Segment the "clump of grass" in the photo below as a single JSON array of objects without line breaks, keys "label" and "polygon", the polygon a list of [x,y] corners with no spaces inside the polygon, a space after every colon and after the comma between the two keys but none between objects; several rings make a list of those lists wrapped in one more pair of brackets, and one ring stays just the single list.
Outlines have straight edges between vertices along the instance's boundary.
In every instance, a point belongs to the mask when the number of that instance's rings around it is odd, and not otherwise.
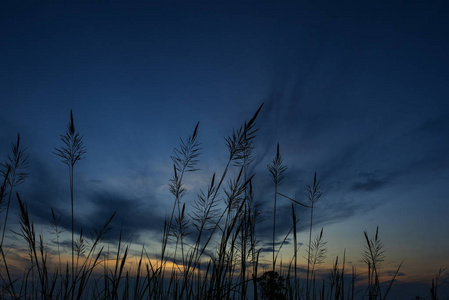
[{"label": "clump of grass", "polygon": [[367,266],[368,270],[368,285],[366,290],[366,294],[368,295],[369,299],[385,299],[387,296],[398,274],[403,262],[401,262],[387,287],[384,293],[381,288],[381,284],[379,278],[380,277],[379,273],[383,260],[384,262],[385,254],[384,246],[378,235],[378,228],[377,226],[375,235],[370,239],[366,230],[364,234],[366,242],[365,249],[363,253],[363,259]]},{"label": "clump of grass", "polygon": [[[311,259],[312,249],[311,250],[312,244],[312,237],[313,219],[313,215],[314,207],[317,201],[321,198],[322,194],[319,182],[317,180],[317,175],[315,171],[314,178],[312,186],[308,185],[306,191],[306,197],[309,201],[309,205],[304,204],[296,200],[281,193],[278,194],[290,200],[295,204],[297,204],[302,207],[310,209],[309,237],[309,240],[307,254],[307,262],[306,285],[306,299],[310,299],[310,284],[309,282],[311,277],[310,274],[310,266],[314,259]],[[297,254],[295,249],[294,254],[295,263]],[[296,229],[296,223],[294,223],[292,229]],[[296,240],[296,233],[294,238]],[[295,277],[295,283],[296,281],[296,275]],[[321,243],[324,242],[320,240]]]},{"label": "clump of grass", "polygon": [[[362,255],[368,267],[367,289],[357,288],[355,282],[358,275],[354,266],[350,278],[345,281],[345,254],[341,267],[337,256],[327,281],[319,276],[326,253],[323,230],[312,240],[314,208],[322,193],[315,172],[312,186],[306,187],[306,196],[309,203],[305,204],[279,193],[278,187],[284,178],[287,168],[283,163],[278,144],[276,154],[268,168],[275,185],[271,263],[266,264],[273,269],[258,273],[266,260],[259,245],[256,226],[261,209],[254,192],[252,168],[254,141],[257,132],[256,120],[262,108],[262,104],[253,116],[224,140],[229,153],[222,172],[212,175],[206,187],[200,191],[192,205],[184,200],[188,192],[183,183],[188,173],[200,170],[198,166],[201,147],[199,140],[199,122],[190,136],[182,140],[172,156],[173,174],[169,182],[169,189],[174,198],[173,209],[164,222],[160,254],[148,253],[144,247],[134,258],[131,244],[123,242],[121,229],[113,256],[106,251],[103,242],[110,230],[115,213],[87,239],[81,227],[79,236],[74,239],[73,214],[74,165],[86,155],[82,137],[75,129],[72,111],[66,135],[61,136],[64,145],[55,152],[69,168],[71,203],[72,238],[71,261],[62,262],[59,246],[60,220],[52,209],[51,224],[56,235],[58,262],[52,265],[50,250],[46,248],[45,237],[37,234],[25,204],[16,192],[20,210],[19,219],[21,231],[16,233],[27,243],[29,264],[22,278],[13,278],[7,263],[7,255],[0,244],[1,263],[0,268],[0,296],[6,295],[13,299],[155,299],[315,299],[353,299],[361,289],[369,299],[386,299],[401,266],[386,287],[380,284],[379,273],[384,256],[383,245],[378,235],[378,229],[373,239],[365,232],[366,248]],[[292,203],[292,226],[284,235],[279,247],[274,249],[277,238],[276,225],[277,194],[290,199]],[[300,271],[298,259],[299,249],[297,212],[301,209],[310,210],[309,239],[306,254],[307,271]],[[11,195],[11,173],[14,167],[10,164],[3,173],[3,183],[0,190],[0,201]],[[278,259],[281,249],[293,238],[293,254],[286,260]],[[441,276],[434,278],[431,293],[436,300]],[[134,267],[129,266],[135,258]],[[237,175],[232,177],[232,168]],[[16,145],[19,150],[19,138]]]},{"label": "clump of grass", "polygon": [[437,274],[432,278],[432,282],[430,290],[430,296],[432,300],[437,300],[438,298],[438,289],[443,283],[442,281],[446,278],[448,274],[444,274],[444,270],[443,270],[440,268]]},{"label": "clump of grass", "polygon": [[268,300],[275,299],[277,300],[286,299],[285,292],[286,287],[285,286],[285,279],[276,272],[274,271],[269,271],[264,273],[260,278],[259,276],[258,282],[261,288],[261,293],[262,299],[266,299]]}]

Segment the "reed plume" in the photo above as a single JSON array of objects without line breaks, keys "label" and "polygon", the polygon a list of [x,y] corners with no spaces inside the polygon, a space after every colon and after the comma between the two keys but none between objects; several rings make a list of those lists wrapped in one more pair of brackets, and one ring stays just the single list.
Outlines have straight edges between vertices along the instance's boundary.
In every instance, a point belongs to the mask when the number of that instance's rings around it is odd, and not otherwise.
[{"label": "reed plume", "polygon": [[[66,134],[60,136],[61,140],[64,144],[59,148],[55,148],[54,154],[62,158],[62,162],[68,166],[69,176],[70,191],[71,205],[71,226],[72,242],[71,253],[72,259],[71,263],[72,267],[72,277],[74,274],[74,251],[75,247],[74,232],[74,167],[77,162],[84,159],[87,149],[84,145],[83,138],[78,131],[75,130],[75,126],[74,121],[72,110],[70,112],[70,121],[67,126]],[[72,295],[73,298],[73,292]]]}]

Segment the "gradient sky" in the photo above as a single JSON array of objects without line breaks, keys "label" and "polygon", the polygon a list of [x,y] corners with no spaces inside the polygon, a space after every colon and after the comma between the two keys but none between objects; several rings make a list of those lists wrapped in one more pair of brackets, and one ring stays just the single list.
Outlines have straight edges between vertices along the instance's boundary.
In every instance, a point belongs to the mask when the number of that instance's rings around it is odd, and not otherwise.
[{"label": "gradient sky", "polygon": [[[364,243],[363,230],[374,234],[377,224],[386,249],[385,270],[393,269],[406,258],[399,280],[403,282],[422,281],[427,284],[413,294],[427,295],[431,277],[441,268],[449,267],[449,203],[449,37],[449,6],[443,1],[398,2],[394,1],[314,2],[195,2],[180,4],[169,0],[157,4],[127,3],[13,3],[8,1],[0,3],[0,158],[4,161],[19,131],[30,156],[30,177],[18,189],[26,202],[36,224],[49,225],[52,208],[63,217],[65,227],[70,229],[70,206],[67,169],[51,151],[62,144],[58,136],[64,133],[72,108],[77,129],[83,134],[88,151],[86,159],[76,164],[76,228],[90,228],[105,221],[117,209],[116,227],[121,224],[134,243],[141,244],[160,236],[164,218],[174,203],[166,185],[172,174],[171,152],[181,137],[187,137],[200,120],[199,136],[203,149],[198,171],[186,177],[188,190],[185,201],[191,204],[200,188],[204,189],[212,174],[223,170],[227,155],[224,138],[265,103],[258,120],[259,133],[255,143],[254,180],[256,195],[263,205],[263,220],[259,225],[259,237],[262,244],[270,241],[273,190],[266,166],[274,156],[278,142],[288,170],[281,192],[304,202],[305,185],[311,184],[316,170],[324,194],[316,206],[316,232],[323,226],[328,248],[329,263],[346,249],[348,260],[359,266]],[[289,200],[280,199],[278,236],[284,235],[291,225]],[[307,240],[308,211],[299,212],[302,242]]]}]

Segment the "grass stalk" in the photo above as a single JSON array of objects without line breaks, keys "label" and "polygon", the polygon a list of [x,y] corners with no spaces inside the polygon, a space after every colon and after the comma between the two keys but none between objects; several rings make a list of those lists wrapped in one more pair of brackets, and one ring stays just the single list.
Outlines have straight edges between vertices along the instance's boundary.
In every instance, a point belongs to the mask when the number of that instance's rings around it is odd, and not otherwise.
[{"label": "grass stalk", "polygon": [[285,172],[287,168],[283,163],[282,157],[279,150],[279,142],[277,145],[277,150],[275,158],[273,160],[271,165],[267,165],[268,169],[271,174],[274,184],[274,200],[273,217],[272,252],[272,268],[274,272],[276,270],[275,265],[275,253],[276,231],[276,211],[277,205],[278,185],[282,182],[285,177]]},{"label": "grass stalk", "polygon": [[[10,207],[11,198],[15,187],[23,183],[29,174],[26,170],[28,166],[28,158],[29,156],[25,154],[26,149],[22,149],[20,143],[20,135],[21,134],[17,133],[17,139],[16,143],[11,145],[11,154],[8,154],[7,160],[1,165],[5,170],[2,171],[2,174],[9,187],[7,206],[6,211],[5,218],[2,230],[2,235],[0,245],[3,245],[4,238],[7,226],[7,223]],[[2,199],[5,194],[6,187],[5,182],[2,186]]]},{"label": "grass stalk", "polygon": [[316,173],[315,171],[313,185],[307,187],[307,191],[306,196],[308,199],[310,203],[310,213],[311,211],[310,217],[309,238],[308,255],[308,259],[306,281],[306,300],[310,299],[309,283],[310,277],[310,267],[311,261],[310,257],[311,253],[311,244],[313,221],[313,212],[315,203],[316,203],[321,196],[322,194],[320,190],[320,187],[316,177]]},{"label": "grass stalk", "polygon": [[[61,135],[61,140],[64,145],[59,148],[55,148],[55,154],[61,158],[62,158],[62,162],[68,166],[69,180],[70,190],[71,212],[71,233],[72,237],[71,240],[72,244],[71,251],[71,263],[72,285],[75,283],[73,282],[75,273],[74,266],[74,251],[75,247],[74,230],[74,167],[76,163],[80,160],[84,159],[87,149],[84,145],[83,138],[75,128],[73,114],[70,110],[70,121],[67,126],[67,129],[65,135]],[[72,300],[74,296],[74,289],[72,289]]]}]

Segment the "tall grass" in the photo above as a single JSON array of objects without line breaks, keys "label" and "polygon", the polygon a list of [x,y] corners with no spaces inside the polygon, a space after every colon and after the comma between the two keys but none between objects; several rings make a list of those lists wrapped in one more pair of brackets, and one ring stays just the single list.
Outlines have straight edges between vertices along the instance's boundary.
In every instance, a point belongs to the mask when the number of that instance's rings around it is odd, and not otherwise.
[{"label": "tall grass", "polygon": [[[362,254],[367,271],[359,274],[353,265],[351,274],[347,276],[345,252],[341,263],[337,257],[327,276],[323,276],[322,264],[326,255],[326,243],[323,229],[312,239],[314,210],[322,192],[315,172],[312,185],[306,187],[307,205],[279,192],[279,186],[285,176],[286,167],[283,163],[278,144],[276,154],[268,169],[274,183],[273,218],[271,249],[271,260],[265,256],[259,242],[257,229],[262,208],[255,195],[252,169],[254,142],[257,132],[256,121],[263,105],[252,116],[224,139],[229,154],[220,173],[214,173],[206,187],[200,190],[192,204],[183,200],[188,191],[184,182],[188,175],[199,170],[199,160],[201,153],[199,122],[186,139],[182,139],[171,157],[173,164],[173,174],[169,181],[169,189],[173,198],[173,206],[163,225],[160,253],[148,253],[144,246],[137,257],[132,256],[130,243],[124,242],[121,230],[114,250],[105,249],[104,239],[110,232],[115,212],[88,240],[81,229],[75,237],[74,222],[74,166],[86,153],[81,136],[75,129],[72,111],[66,134],[60,137],[64,145],[55,152],[69,168],[71,219],[71,239],[70,259],[60,253],[61,235],[60,217],[51,209],[51,225],[55,234],[56,254],[48,247],[43,234],[37,234],[24,201],[17,192],[15,196],[20,209],[19,218],[20,228],[14,232],[27,244],[27,253],[23,253],[25,266],[21,274],[13,273],[7,251],[0,245],[1,262],[0,267],[0,298],[21,299],[246,299],[355,299],[359,296],[370,299],[386,299],[392,287],[401,266],[386,284],[380,280],[380,273],[385,253],[377,230],[372,238],[365,232],[365,249]],[[26,159],[19,145],[19,136],[12,153],[20,153],[19,164],[5,164],[0,192],[0,201],[11,199],[13,190],[25,177],[22,170]],[[276,230],[276,214],[278,195],[291,200],[291,228],[278,239]],[[309,237],[306,252],[307,257],[302,261],[299,253],[298,224],[301,220],[297,216],[301,209],[311,214],[308,221]],[[291,257],[277,261],[281,251],[292,238],[293,242]],[[441,273],[432,284],[432,299],[437,299]],[[281,245],[276,249],[277,240]],[[6,225],[7,209],[4,221]],[[299,266],[308,266],[305,270]],[[361,279],[365,283],[357,284]]]},{"label": "tall grass", "polygon": [[[322,195],[318,181],[317,180],[316,173],[315,171],[313,185],[307,187],[307,191],[306,196],[310,203],[310,227],[309,232],[308,255],[307,271],[306,294],[306,298],[309,299],[310,297],[310,287],[309,283],[310,279],[310,267],[312,263],[317,261],[311,256],[312,252],[312,242],[311,238],[312,238],[313,217],[313,213],[315,204]],[[322,230],[319,238],[319,242],[321,242],[322,234]],[[317,247],[320,245],[316,245]],[[313,266],[314,268],[314,263]]]},{"label": "tall grass", "polygon": [[[68,166],[69,176],[70,193],[71,207],[71,231],[72,235],[71,260],[71,265],[72,277],[75,272],[74,267],[74,252],[75,248],[74,233],[74,169],[75,165],[79,160],[83,159],[87,149],[83,144],[83,138],[75,128],[73,114],[70,110],[70,121],[67,126],[65,134],[60,136],[63,144],[60,148],[56,148],[54,153],[62,158],[62,162]],[[74,290],[72,290],[72,300],[73,298],[73,294]]]},{"label": "tall grass", "polygon": [[277,145],[277,150],[276,155],[272,162],[272,164],[267,166],[269,171],[270,172],[274,182],[274,198],[273,221],[273,238],[272,242],[273,246],[272,247],[273,257],[272,262],[273,266],[272,268],[274,272],[276,270],[275,265],[276,264],[275,259],[275,252],[276,230],[276,210],[277,206],[278,186],[283,180],[285,177],[285,171],[287,170],[287,166],[283,164],[282,156],[280,155],[279,148],[279,142]]},{"label": "tall grass", "polygon": [[26,170],[28,166],[28,156],[25,152],[26,149],[23,149],[20,144],[20,135],[18,132],[16,143],[11,145],[11,154],[9,154],[4,164],[0,164],[3,168],[2,174],[4,178],[4,183],[2,186],[2,201],[5,194],[7,185],[9,188],[7,204],[6,212],[2,231],[2,235],[0,245],[3,245],[4,238],[7,226],[7,222],[9,213],[11,199],[13,192],[16,187],[24,182],[26,178],[29,174]]}]

